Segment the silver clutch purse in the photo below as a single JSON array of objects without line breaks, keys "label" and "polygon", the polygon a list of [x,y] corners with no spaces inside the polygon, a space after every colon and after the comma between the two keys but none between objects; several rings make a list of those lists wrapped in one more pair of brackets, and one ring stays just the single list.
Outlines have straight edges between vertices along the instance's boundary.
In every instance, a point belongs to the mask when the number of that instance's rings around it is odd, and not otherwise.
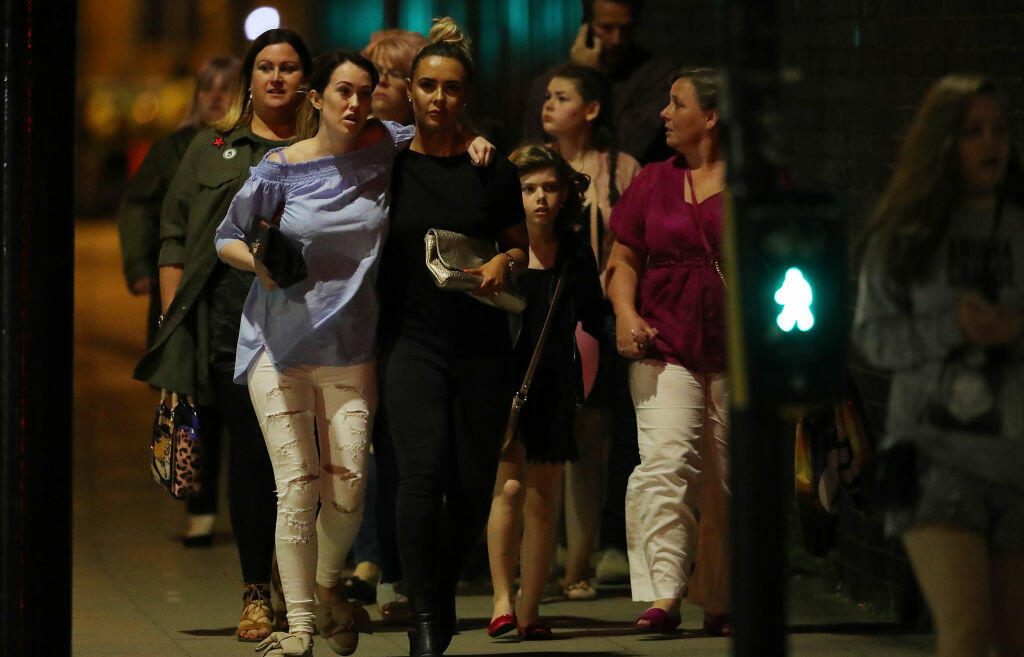
[{"label": "silver clutch purse", "polygon": [[526,307],[526,300],[510,279],[503,292],[491,297],[482,297],[471,294],[480,285],[481,276],[468,274],[463,270],[480,267],[495,257],[498,252],[494,244],[484,239],[472,237],[457,232],[438,229],[429,229],[424,237],[426,266],[437,287],[444,290],[461,291],[468,293],[471,297],[483,303],[515,313],[521,313]]}]

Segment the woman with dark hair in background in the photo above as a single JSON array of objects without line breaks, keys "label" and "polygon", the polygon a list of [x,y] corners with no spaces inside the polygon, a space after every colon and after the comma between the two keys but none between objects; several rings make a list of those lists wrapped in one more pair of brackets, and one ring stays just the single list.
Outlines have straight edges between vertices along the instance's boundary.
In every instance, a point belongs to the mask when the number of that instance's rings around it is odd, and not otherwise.
[{"label": "woman with dark hair in background", "polygon": [[[614,312],[606,303],[606,328],[599,341],[577,331],[585,366],[593,359],[598,370],[587,400],[578,417],[577,432],[581,459],[567,465],[565,496],[566,547],[564,596],[571,601],[593,599],[597,594],[590,581],[591,564],[604,490],[608,491],[606,504],[614,506],[613,512],[607,514],[601,532],[602,563],[625,563],[625,531],[621,506],[629,471],[636,462],[635,419],[628,389],[626,361],[616,353],[614,342]],[[636,159],[616,147],[610,82],[599,70],[569,63],[553,71],[542,112],[543,130],[556,139],[553,145],[573,168],[591,179],[579,223],[598,261],[603,289],[604,273],[614,236],[608,228],[611,209],[641,169]]]},{"label": "woman with dark hair in background", "polygon": [[[582,375],[575,336],[578,321],[596,336],[603,325],[603,299],[595,259],[586,241],[573,230],[582,210],[583,193],[588,184],[587,178],[573,170],[554,148],[527,144],[509,156],[519,175],[529,235],[529,268],[518,277],[518,284],[527,301],[521,332],[515,350],[518,380],[522,380],[542,331],[560,278],[565,275],[564,289],[553,312],[551,324],[519,419],[516,436],[501,455],[487,530],[489,560],[495,598],[488,632],[493,638],[514,629],[525,640],[552,638],[551,627],[539,621],[538,606],[551,570],[560,486],[564,464],[578,459],[574,429],[576,410],[582,399]],[[515,601],[514,579],[517,562],[520,569],[520,597]]]},{"label": "woman with dark hair in background", "polygon": [[283,28],[267,31],[254,41],[242,62],[236,96],[224,117],[213,128],[198,132],[187,150],[166,194],[161,214],[159,273],[163,320],[152,345],[135,370],[135,377],[152,385],[196,398],[204,435],[218,434],[224,426],[230,434],[228,495],[230,516],[241,561],[244,611],[236,633],[240,641],[260,641],[270,634],[274,613],[270,600],[271,565],[273,556],[276,507],[273,472],[260,428],[246,388],[232,382],[240,318],[254,275],[231,268],[218,260],[213,244],[214,235],[234,195],[249,176],[249,168],[257,164],[269,149],[289,144],[295,134],[297,111],[303,99],[299,88],[312,65],[308,49],[297,33]]},{"label": "woman with dark hair in background", "polygon": [[394,174],[391,223],[381,268],[381,407],[396,454],[399,480],[397,514],[399,550],[411,606],[410,654],[419,657],[439,655],[446,649],[455,630],[455,590],[460,569],[479,538],[487,518],[501,439],[515,386],[510,329],[506,313],[465,293],[437,289],[424,263],[424,236],[432,228],[449,230],[500,243],[501,252],[472,273],[482,278],[475,294],[482,297],[498,295],[514,272],[526,266],[528,241],[519,182],[514,167],[501,157],[487,167],[473,168],[459,124],[471,92],[474,66],[465,39],[451,18],[436,20],[427,45],[416,54],[411,67],[410,92],[418,131],[409,149],[397,158]]},{"label": "woman with dark hair in background", "polygon": [[[239,60],[233,56],[208,59],[198,71],[192,103],[177,131],[153,144],[127,188],[119,213],[119,233],[126,280],[132,295],[151,295],[147,324],[147,348],[151,346],[158,327],[161,305],[157,275],[157,261],[160,248],[160,210],[169,185],[188,146],[198,131],[223,118],[238,78]],[[187,547],[204,547],[212,545],[213,531],[218,501],[218,485],[220,465],[220,433],[206,436],[206,450],[202,468],[202,493],[186,502],[190,521],[182,542]]]},{"label": "woman with dark hair in background", "polygon": [[927,93],[910,128],[890,182],[877,207],[868,231],[852,337],[869,362],[893,372],[883,447],[888,451],[887,480],[894,484],[885,523],[888,533],[900,534],[935,621],[938,657],[1024,656],[1024,513],[1024,403],[1024,369],[1021,334],[1024,305],[1024,286],[1016,256],[1024,252],[1024,174],[1011,140],[1010,107],[989,78],[971,74],[952,74],[937,81]]},{"label": "woman with dark hair in background", "polygon": [[719,111],[720,75],[714,69],[688,68],[675,73],[668,106],[661,112],[666,128],[666,143],[678,153],[671,159],[645,167],[616,205],[610,223],[616,237],[609,263],[608,294],[615,308],[617,347],[621,354],[635,360],[630,367],[630,387],[636,411],[640,464],[633,470],[626,493],[626,525],[633,600],[654,602],[635,622],[635,628],[669,632],[679,625],[682,594],[704,609],[704,632],[713,635],[732,633],[727,620],[728,572],[727,404],[725,368],[724,282],[719,266],[726,165],[719,142]]}]

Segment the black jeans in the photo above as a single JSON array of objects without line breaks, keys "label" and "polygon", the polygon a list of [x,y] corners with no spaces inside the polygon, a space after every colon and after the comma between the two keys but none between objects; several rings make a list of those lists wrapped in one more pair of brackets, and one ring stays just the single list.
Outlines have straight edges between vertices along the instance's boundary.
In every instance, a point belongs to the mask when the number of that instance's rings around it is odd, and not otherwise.
[{"label": "black jeans", "polygon": [[[229,478],[228,487],[229,513],[240,559],[243,578],[246,583],[270,583],[276,522],[276,499],[275,482],[267,448],[252,405],[247,387],[233,382],[231,373],[211,371],[210,375],[216,389],[218,403],[214,406],[202,407],[200,413],[203,430],[207,436],[216,436],[216,446],[210,448],[219,454],[219,437],[224,427],[229,435]],[[205,486],[211,476],[204,468],[203,477]],[[216,483],[212,492],[216,496]]]},{"label": "black jeans", "polygon": [[427,607],[436,613],[453,606],[456,583],[463,564],[480,537],[488,517],[499,456],[499,450],[515,384],[511,348],[507,354],[466,357],[403,336],[386,348],[382,356],[381,402],[398,465],[397,511],[397,533],[399,554],[414,611]]},{"label": "black jeans", "polygon": [[[385,413],[381,407],[375,419],[373,437],[375,471],[376,469],[376,496],[374,508],[376,515],[375,529],[382,583],[398,583],[403,577],[397,537],[396,509],[398,486],[398,467],[392,440],[387,424]],[[380,374],[383,376],[383,367]]]}]

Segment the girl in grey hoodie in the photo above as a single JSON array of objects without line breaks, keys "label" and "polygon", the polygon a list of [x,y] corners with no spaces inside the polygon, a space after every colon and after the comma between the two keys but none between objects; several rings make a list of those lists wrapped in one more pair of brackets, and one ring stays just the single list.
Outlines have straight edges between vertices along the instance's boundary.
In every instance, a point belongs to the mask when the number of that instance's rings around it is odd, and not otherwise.
[{"label": "girl in grey hoodie", "polygon": [[892,177],[869,226],[860,280],[853,338],[868,361],[893,373],[884,448],[916,456],[893,474],[917,494],[901,508],[886,513],[889,532],[900,533],[937,625],[937,656],[987,656],[992,646],[1000,656],[1024,655],[1024,401],[1024,259],[1024,203],[1024,178],[1011,142],[1007,106],[989,79],[977,75],[949,75],[936,82],[927,94],[913,122]]}]

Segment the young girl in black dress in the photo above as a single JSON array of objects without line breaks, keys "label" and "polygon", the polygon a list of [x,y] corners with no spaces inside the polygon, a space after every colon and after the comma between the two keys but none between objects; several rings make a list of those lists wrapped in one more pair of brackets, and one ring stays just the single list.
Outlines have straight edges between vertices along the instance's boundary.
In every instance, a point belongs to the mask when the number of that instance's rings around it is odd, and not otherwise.
[{"label": "young girl in black dress", "polygon": [[[487,530],[490,565],[494,591],[494,607],[488,631],[492,638],[516,629],[524,640],[551,638],[551,628],[538,620],[538,604],[550,571],[558,497],[564,463],[578,459],[574,433],[575,411],[582,398],[582,378],[574,331],[581,320],[586,331],[596,337],[600,328],[602,295],[594,253],[577,232],[583,194],[589,181],[572,169],[557,151],[548,146],[526,145],[517,150],[509,157],[518,170],[529,235],[529,269],[518,276],[518,283],[528,302],[515,352],[519,382],[523,377],[548,313],[558,280],[564,267],[567,281],[553,314],[551,326],[519,420],[517,439],[512,441],[501,456]],[[515,605],[513,581],[516,563],[520,563],[521,597]]]}]

